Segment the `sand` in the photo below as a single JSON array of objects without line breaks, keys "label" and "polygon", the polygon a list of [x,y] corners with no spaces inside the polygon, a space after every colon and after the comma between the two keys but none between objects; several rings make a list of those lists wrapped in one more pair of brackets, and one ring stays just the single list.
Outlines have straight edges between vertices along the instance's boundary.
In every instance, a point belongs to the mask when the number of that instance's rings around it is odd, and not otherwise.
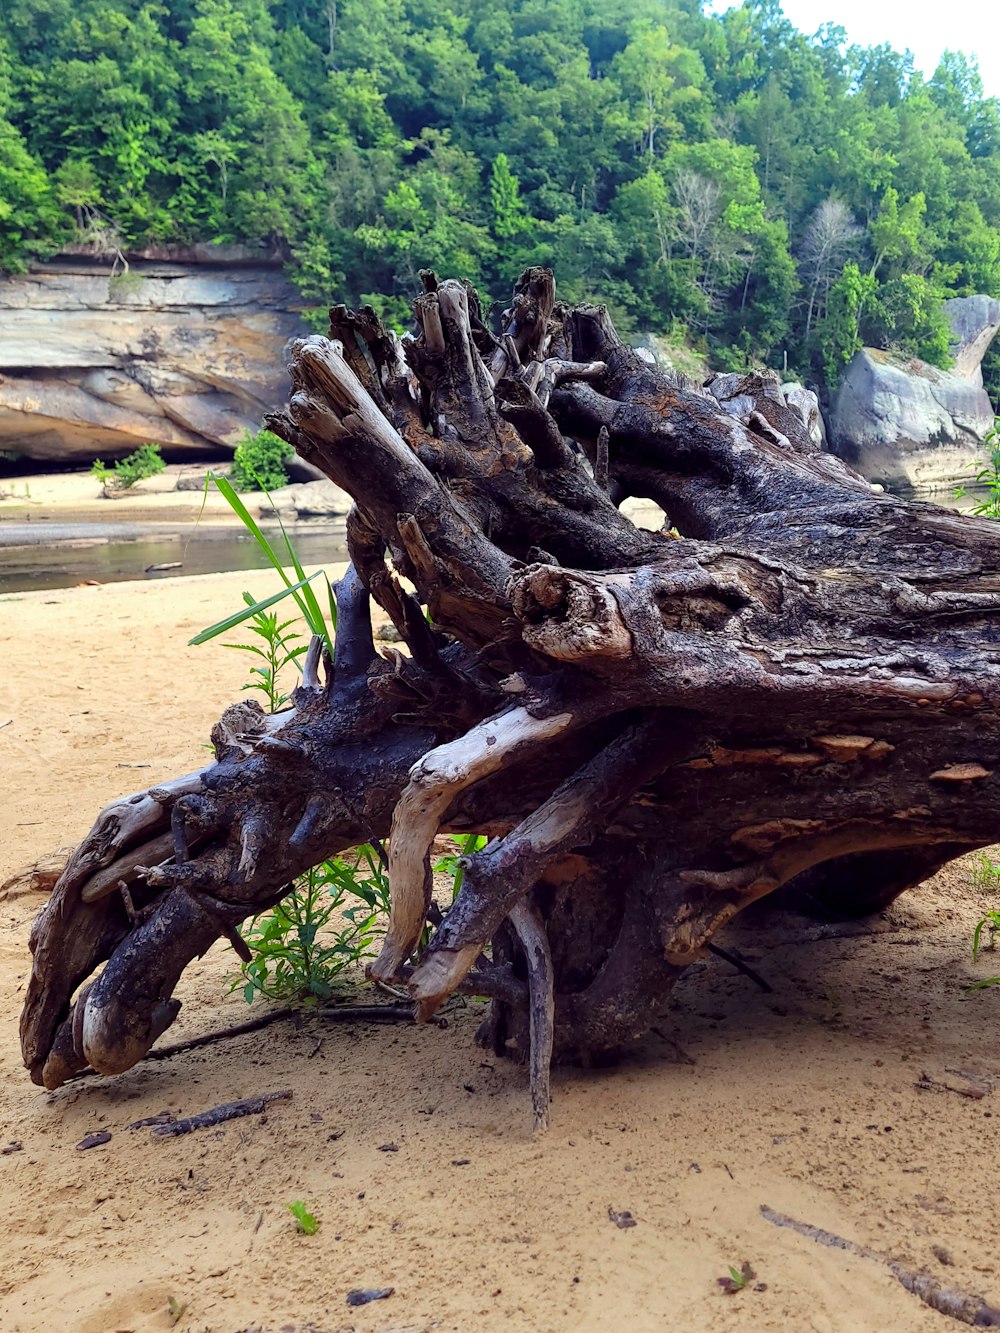
[{"label": "sand", "polygon": [[[111,498],[105,497],[102,485],[85,469],[0,478],[0,520],[22,521],[58,519],[62,514],[71,513],[76,520],[101,522],[178,521],[200,516],[213,524],[238,522],[226,500],[213,485],[206,491],[176,491],[177,476],[183,471],[196,471],[172,463],[160,475],[146,479]],[[225,464],[217,465],[224,472]]]},{"label": "sand", "polygon": [[[5,1333],[242,1330],[568,1333],[572,1330],[937,1330],[950,1323],[902,1288],[883,1264],[815,1244],[762,1219],[761,1204],[830,1230],[1000,1304],[999,1244],[992,1198],[1000,1119],[1000,1057],[995,1036],[1000,990],[968,991],[1000,962],[970,959],[970,932],[987,901],[960,863],[874,921],[831,927],[761,911],[729,937],[774,988],[766,995],[718,958],[691,969],[654,1033],[615,1068],[556,1072],[550,1133],[532,1138],[524,1072],[474,1046],[475,1006],[453,1015],[447,1028],[325,1027],[312,1017],[48,1094],[30,1083],[21,1067],[16,1032],[37,896],[0,900],[0,1146],[23,1145],[0,1160],[0,1327]],[[264,596],[273,576],[253,573],[33,593],[0,601],[0,725],[0,881],[25,862],[81,837],[107,799],[201,764],[211,722],[237,696],[246,670],[239,654],[184,646],[191,634],[237,605],[244,585]],[[167,1040],[207,1033],[252,1013],[227,984],[237,960],[218,945],[181,982],[182,1011]],[[287,1087],[293,1095],[259,1115],[170,1140],[128,1124],[163,1111],[187,1115],[231,1099]],[[726,1296],[716,1281],[748,1260],[757,1275],[745,1291]],[[302,1199],[320,1221],[315,1236],[299,1235],[285,1205]],[[353,1287],[394,1287],[387,1299],[353,1310],[345,1298]],[[981,1096],[916,1088],[922,1074]],[[83,1136],[101,1128],[113,1136],[105,1146],[78,1152]],[[637,1225],[619,1229],[608,1211],[632,1213]]]}]

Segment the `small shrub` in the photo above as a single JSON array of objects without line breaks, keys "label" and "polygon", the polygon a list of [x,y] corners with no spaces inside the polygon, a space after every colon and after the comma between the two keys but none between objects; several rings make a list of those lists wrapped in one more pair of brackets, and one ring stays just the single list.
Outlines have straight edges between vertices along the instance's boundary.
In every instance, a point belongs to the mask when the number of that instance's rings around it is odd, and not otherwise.
[{"label": "small shrub", "polygon": [[91,466],[91,474],[107,488],[118,490],[128,489],[139,481],[163,473],[165,466],[159,447],[154,444],[148,443],[141,446],[134,452],[109,467],[97,458]]},{"label": "small shrub", "polygon": [[971,873],[973,885],[977,890],[985,892],[990,891],[995,892],[1000,890],[1000,864],[995,863],[984,853],[979,853]]},{"label": "small shrub", "polygon": [[294,450],[287,442],[269,431],[263,430],[253,434],[247,431],[235,451],[233,463],[229,473],[229,479],[234,488],[241,492],[274,490],[286,485],[289,480],[284,461],[294,456]]},{"label": "small shrub", "polygon": [[250,654],[262,659],[262,664],[250,667],[250,679],[243,687],[244,691],[258,691],[264,695],[267,702],[267,712],[278,712],[292,695],[283,689],[279,678],[286,667],[294,664],[301,668],[301,659],[308,651],[302,636],[291,627],[301,624],[296,617],[279,622],[278,613],[257,609],[258,605],[250,593],[245,591],[243,597],[245,604],[254,610],[246,624],[247,628],[261,642],[227,643],[222,646]]},{"label": "small shrub", "polygon": [[269,999],[329,999],[341,974],[376,952],[375,945],[384,933],[388,910],[388,886],[386,872],[375,848],[367,845],[314,867],[296,881],[292,891],[269,911],[257,917],[240,930],[253,956],[231,988],[240,988],[249,1004],[258,994]]},{"label": "small shrub", "polygon": [[[989,456],[989,462],[977,473],[973,484],[986,488],[987,498],[973,508],[971,512],[975,515],[979,515],[1000,520],[1000,417],[997,417],[992,428],[983,439],[982,446]],[[961,499],[968,493],[964,486],[960,486],[955,490],[956,498]]]},{"label": "small shrub", "polygon": [[[972,945],[973,960],[977,961],[981,951],[995,951],[997,946],[997,935],[1000,930],[1000,910],[991,907],[985,911],[974,930]],[[973,886],[981,892],[996,892],[1000,887],[1000,864],[994,863],[985,853],[980,853],[972,872]],[[1000,977],[990,977],[975,983],[970,989],[980,989],[1000,985]],[[987,937],[984,942],[984,931]]]},{"label": "small shrub", "polygon": [[124,303],[131,297],[137,295],[143,287],[144,279],[143,274],[128,270],[111,274],[108,281],[108,302]]}]

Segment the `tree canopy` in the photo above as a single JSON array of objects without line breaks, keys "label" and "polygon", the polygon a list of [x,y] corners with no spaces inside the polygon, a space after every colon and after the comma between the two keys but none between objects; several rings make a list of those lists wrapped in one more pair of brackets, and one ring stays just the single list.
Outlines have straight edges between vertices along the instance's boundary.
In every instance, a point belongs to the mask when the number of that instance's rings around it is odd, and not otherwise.
[{"label": "tree canopy", "polygon": [[500,295],[526,264],[551,265],[568,299],[604,299],[625,330],[645,329],[695,341],[723,368],[753,362],[812,376],[830,387],[861,340],[947,364],[947,337],[940,298],[980,291],[1000,297],[1000,102],[985,97],[975,65],[948,53],[928,81],[890,47],[850,47],[843,30],[829,24],[807,37],[785,19],[776,0],[751,0],[719,17],[704,13],[698,0],[195,0],[7,0],[0,15],[0,267],[12,273],[71,240],[105,253],[153,242],[263,241],[282,250],[307,303],[368,300],[390,321],[403,321],[423,266],[466,273],[485,293]]}]

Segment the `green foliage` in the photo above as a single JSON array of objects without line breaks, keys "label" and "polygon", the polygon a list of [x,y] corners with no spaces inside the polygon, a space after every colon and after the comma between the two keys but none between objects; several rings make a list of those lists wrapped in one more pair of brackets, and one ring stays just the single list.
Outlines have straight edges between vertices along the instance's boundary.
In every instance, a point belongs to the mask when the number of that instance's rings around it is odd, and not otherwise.
[{"label": "green foliage", "polygon": [[746,1289],[750,1283],[756,1279],[757,1274],[748,1261],[745,1261],[739,1269],[731,1265],[728,1268],[728,1276],[717,1279],[717,1284],[725,1294],[734,1295]]},{"label": "green foliage", "polygon": [[166,467],[159,448],[156,444],[144,444],[131,454],[116,462],[111,468],[98,459],[93,462],[90,470],[95,479],[107,487],[118,490],[128,489],[140,481],[162,473]]},{"label": "green foliage", "polygon": [[283,692],[279,681],[282,671],[290,665],[298,666],[307,649],[303,636],[291,628],[301,623],[294,618],[279,622],[278,612],[259,610],[259,603],[246,590],[243,594],[244,602],[252,611],[246,627],[260,642],[229,643],[222,646],[259,657],[263,664],[250,667],[251,679],[243,686],[244,691],[258,691],[264,695],[268,712],[276,712],[289,700],[290,694]]},{"label": "green foliage", "polygon": [[981,892],[995,892],[1000,891],[1000,864],[995,863],[985,853],[980,853],[977,857],[972,873],[973,886]]},{"label": "green foliage", "polygon": [[516,0],[429,4],[420,0],[183,0],[171,5],[124,0],[6,0],[0,11],[0,269],[15,271],[72,239],[109,258],[142,244],[207,240],[257,243],[286,257],[317,329],[331,300],[369,300],[397,328],[405,327],[423,266],[469,277],[491,298],[504,297],[517,270],[529,263],[553,264],[564,296],[607,300],[623,327],[676,335],[679,329],[720,364],[796,364],[833,383],[857,338],[944,365],[948,354],[940,298],[980,291],[1000,296],[1000,108],[965,58],[947,54],[930,81],[914,75],[911,59],[888,48],[847,47],[838,28],[804,36],[771,4],[745,2],[719,15],[687,0]]},{"label": "green foliage", "polygon": [[514,238],[525,226],[524,215],[519,193],[519,183],[510,170],[506,153],[499,153],[492,164],[490,187],[490,200],[493,218],[493,234],[504,241]]},{"label": "green foliage", "polygon": [[229,480],[236,490],[242,492],[257,492],[277,489],[287,484],[288,475],[284,465],[286,460],[294,456],[294,450],[286,441],[266,430],[253,433],[245,430],[242,442],[235,448],[233,463],[229,473]]},{"label": "green foliage", "polygon": [[367,877],[359,870],[363,861],[371,867],[377,855],[372,847],[362,847],[346,857],[325,862],[311,869],[295,882],[290,893],[272,908],[239,929],[252,954],[252,960],[242,965],[242,977],[233,983],[233,989],[240,988],[248,1004],[258,995],[271,999],[328,1000],[343,973],[355,970],[360,961],[373,955],[388,918],[379,911],[387,901],[387,885],[382,868]]},{"label": "green foliage", "polygon": [[[284,589],[259,602],[248,602],[245,608],[208,627],[189,641],[191,646],[200,645],[232,629],[289,597],[293,598],[311,634],[322,638],[329,655],[333,656],[337,614],[333,590],[323,570],[306,576],[293,545],[279,517],[282,546],[272,543],[252,516],[227,478],[212,475],[211,479],[284,583]],[[323,577],[327,590],[328,616],[324,615],[311,584],[318,577]],[[285,565],[291,566],[297,579],[293,584],[286,571]]]},{"label": "green foliage", "polygon": [[[987,451],[989,462],[977,473],[973,484],[986,489],[987,497],[973,508],[972,513],[1000,520],[1000,416],[982,441],[983,448]],[[968,493],[963,485],[956,489],[956,498],[962,498]]]},{"label": "green foliage", "polygon": [[[281,902],[240,929],[252,955],[232,989],[241,988],[248,1004],[257,996],[317,1000],[328,999],[341,975],[372,954],[388,920],[389,900],[386,857],[382,848],[367,844],[317,865],[298,879]],[[291,696],[285,685],[288,668],[300,669],[306,646],[301,626],[323,639],[331,659],[335,652],[336,604],[328,579],[329,619],[325,619],[309,583],[316,575],[306,577],[288,534],[281,528],[284,550],[270,542],[227,480],[215,477],[216,485],[282,578],[285,588],[260,602],[244,591],[244,608],[198,634],[190,642],[198,645],[245,624],[255,639],[223,645],[258,659],[250,668],[250,679],[243,688],[262,692],[270,712],[279,710]],[[303,618],[280,619],[271,608],[291,596]],[[299,580],[293,584],[282,566],[291,564]]]},{"label": "green foliage", "polygon": [[876,284],[871,274],[863,274],[854,261],[846,263],[840,276],[830,290],[825,314],[817,327],[816,340],[825,383],[832,389],[837,386],[841,373],[862,344],[860,329],[862,316],[874,298]]},{"label": "green foliage", "polygon": [[311,1235],[316,1233],[319,1223],[315,1216],[309,1211],[304,1201],[299,1200],[285,1205],[296,1221],[296,1229],[300,1234]]},{"label": "green foliage", "polygon": [[[972,944],[973,961],[977,961],[981,950],[985,949],[992,952],[996,949],[996,937],[1000,927],[1000,909],[990,908],[981,917],[974,930]],[[979,891],[996,893],[1000,888],[1000,865],[996,864],[986,854],[980,854],[972,873],[973,884]],[[970,989],[982,989],[1000,984],[1000,976],[984,979],[974,984]],[[984,931],[987,937],[987,943],[983,943]]]},{"label": "green foliage", "polygon": [[456,898],[462,886],[464,871],[463,859],[483,849],[487,844],[488,839],[483,835],[469,834],[457,841],[457,851],[443,855],[433,866],[434,873],[444,873],[452,876],[452,902]]}]

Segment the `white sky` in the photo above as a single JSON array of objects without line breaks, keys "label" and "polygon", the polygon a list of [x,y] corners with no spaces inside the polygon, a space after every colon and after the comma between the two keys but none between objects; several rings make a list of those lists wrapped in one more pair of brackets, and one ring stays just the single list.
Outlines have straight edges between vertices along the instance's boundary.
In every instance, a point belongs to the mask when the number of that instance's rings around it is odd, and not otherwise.
[{"label": "white sky", "polygon": [[[928,77],[932,75],[944,50],[960,51],[977,60],[987,96],[1000,96],[1000,7],[992,0],[951,0],[950,4],[938,0],[783,0],[782,7],[787,18],[808,36],[824,23],[832,22],[846,29],[850,43],[872,47],[887,42],[899,51],[909,49],[913,54],[916,67]],[[716,0],[710,7],[719,14],[732,6],[731,0]]]}]

